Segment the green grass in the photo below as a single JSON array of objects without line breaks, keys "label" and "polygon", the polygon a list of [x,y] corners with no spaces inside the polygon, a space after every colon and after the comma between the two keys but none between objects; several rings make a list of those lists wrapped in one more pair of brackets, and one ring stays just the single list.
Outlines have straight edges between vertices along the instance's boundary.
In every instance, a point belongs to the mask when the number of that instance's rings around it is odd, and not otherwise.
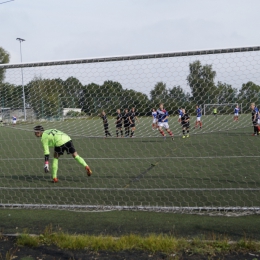
[{"label": "green grass", "polygon": [[163,252],[168,254],[172,253],[179,254],[186,253],[190,254],[209,255],[222,254],[236,252],[236,253],[257,252],[260,250],[260,243],[256,241],[244,239],[237,242],[231,242],[228,237],[222,238],[216,238],[213,240],[203,240],[199,237],[188,240],[167,235],[159,235],[151,234],[146,236],[142,236],[133,234],[118,237],[108,236],[75,235],[71,235],[61,232],[53,232],[51,225],[45,229],[44,233],[38,236],[31,236],[25,233],[19,236],[16,243],[20,246],[36,247],[42,245],[54,245],[61,249],[78,250],[99,251],[103,250],[116,252],[126,250],[134,250],[147,251],[152,253]]},{"label": "green grass", "polygon": [[[50,175],[43,174],[43,153],[40,140],[36,138],[31,131],[34,124],[22,124],[15,127],[0,127],[1,152],[0,157],[0,191],[1,203],[44,204],[90,205],[156,206],[201,207],[205,206],[236,207],[260,207],[259,138],[251,136],[250,115],[243,115],[238,123],[232,121],[232,116],[204,117],[202,130],[191,130],[191,137],[187,139],[180,138],[181,130],[176,118],[171,118],[171,126],[176,136],[173,142],[169,138],[164,141],[157,131],[151,131],[150,118],[143,118],[137,128],[135,139],[125,138],[118,138],[106,139],[98,137],[88,137],[95,135],[103,135],[101,120],[75,120],[43,123],[45,128],[56,128],[70,134],[79,154],[84,157],[93,170],[93,176],[89,179],[82,168],[69,155],[64,155],[59,162],[59,171],[58,175],[60,182],[56,184],[51,183]],[[111,132],[116,130],[110,120]],[[150,168],[151,164],[157,165]]]}]

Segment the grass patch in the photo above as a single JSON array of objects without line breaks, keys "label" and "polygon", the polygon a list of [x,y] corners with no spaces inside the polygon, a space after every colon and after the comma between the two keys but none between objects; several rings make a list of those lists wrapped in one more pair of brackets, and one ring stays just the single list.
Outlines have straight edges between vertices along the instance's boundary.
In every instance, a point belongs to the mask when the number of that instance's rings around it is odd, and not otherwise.
[{"label": "grass patch", "polygon": [[251,240],[243,239],[237,242],[230,241],[227,237],[221,239],[216,238],[215,240],[204,240],[200,238],[195,238],[191,240],[187,240],[183,238],[177,238],[173,236],[160,234],[161,235],[151,234],[146,236],[142,236],[133,234],[116,237],[110,236],[78,235],[72,235],[62,232],[52,232],[51,228],[47,227],[44,232],[44,233],[38,236],[32,236],[28,234],[23,234],[18,237],[17,241],[17,245],[22,246],[36,247],[42,245],[54,245],[61,249],[97,251],[110,251],[117,252],[127,250],[132,250],[145,251],[153,253],[162,252],[168,254],[181,254],[185,253],[190,255],[195,254],[212,256],[218,254],[223,254],[235,252],[237,253],[258,252],[260,251],[260,242]]}]

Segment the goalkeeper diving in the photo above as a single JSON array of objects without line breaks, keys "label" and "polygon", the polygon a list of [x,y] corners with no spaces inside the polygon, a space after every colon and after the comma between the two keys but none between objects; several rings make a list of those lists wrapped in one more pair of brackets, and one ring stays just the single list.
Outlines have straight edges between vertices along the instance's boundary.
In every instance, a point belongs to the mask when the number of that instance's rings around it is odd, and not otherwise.
[{"label": "goalkeeper diving", "polygon": [[34,132],[36,137],[41,137],[41,141],[43,146],[45,159],[44,169],[45,173],[49,172],[49,153],[50,155],[49,147],[54,147],[54,156],[52,166],[52,178],[54,183],[58,182],[57,174],[58,168],[58,160],[61,154],[62,156],[65,150],[68,154],[72,154],[72,156],[78,163],[84,167],[86,171],[88,176],[91,176],[92,172],[90,168],[83,158],[78,155],[75,149],[71,139],[68,135],[56,129],[50,129],[46,130],[41,126],[39,125],[34,127]]}]

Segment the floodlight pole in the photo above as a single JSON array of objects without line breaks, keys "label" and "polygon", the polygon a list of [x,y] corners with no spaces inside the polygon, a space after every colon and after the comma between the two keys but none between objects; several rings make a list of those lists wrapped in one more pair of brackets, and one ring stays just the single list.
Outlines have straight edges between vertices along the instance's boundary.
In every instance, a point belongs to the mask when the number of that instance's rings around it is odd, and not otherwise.
[{"label": "floodlight pole", "polygon": [[[25,97],[24,85],[23,78],[23,68],[21,67],[22,80],[22,84],[23,98],[24,114],[24,119],[26,122],[26,112]],[[21,43],[26,40],[22,39],[23,38],[16,38],[16,41],[17,39],[20,43],[20,50],[21,64],[22,62],[22,52]]]}]

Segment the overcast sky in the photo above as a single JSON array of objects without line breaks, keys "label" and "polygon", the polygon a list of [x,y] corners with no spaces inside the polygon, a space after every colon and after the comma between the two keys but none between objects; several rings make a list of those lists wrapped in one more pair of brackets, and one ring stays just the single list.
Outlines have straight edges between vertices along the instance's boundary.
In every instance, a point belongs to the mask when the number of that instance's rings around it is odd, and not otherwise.
[{"label": "overcast sky", "polygon": [[23,61],[27,62],[71,59],[121,55],[165,52],[245,46],[255,46],[260,45],[260,36],[259,32],[260,24],[260,0],[254,0],[15,0],[15,1],[0,5],[0,45],[11,54],[11,63],[20,63],[19,44],[16,38],[20,37],[26,40],[22,45]]}]

